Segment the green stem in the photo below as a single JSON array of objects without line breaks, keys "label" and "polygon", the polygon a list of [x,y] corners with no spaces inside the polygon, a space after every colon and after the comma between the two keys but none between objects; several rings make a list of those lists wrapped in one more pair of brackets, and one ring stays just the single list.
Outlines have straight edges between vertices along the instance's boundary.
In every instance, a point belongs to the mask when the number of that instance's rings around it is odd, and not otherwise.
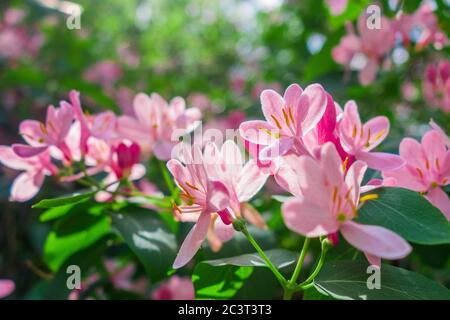
[{"label": "green stem", "polygon": [[314,270],[306,280],[294,288],[295,291],[304,290],[312,286],[312,282],[317,275],[320,271],[323,266],[328,248],[328,243],[326,239],[322,241],[321,249],[321,254],[318,262]]},{"label": "green stem", "polygon": [[310,242],[310,238],[305,238],[301,252],[292,276],[284,293],[283,299],[285,300],[289,300],[291,299],[294,292],[293,288],[296,284],[298,278],[300,274],[304,261]]},{"label": "green stem", "polygon": [[163,175],[163,177],[168,188],[171,194],[173,199],[176,200],[177,196],[177,190],[172,180],[166,167],[162,161],[158,161],[159,163],[160,169]]},{"label": "green stem", "polygon": [[286,285],[286,280],[276,267],[273,264],[255,240],[248,231],[246,227],[243,227],[241,231],[246,237],[256,250],[269,268],[273,273],[284,289]]}]

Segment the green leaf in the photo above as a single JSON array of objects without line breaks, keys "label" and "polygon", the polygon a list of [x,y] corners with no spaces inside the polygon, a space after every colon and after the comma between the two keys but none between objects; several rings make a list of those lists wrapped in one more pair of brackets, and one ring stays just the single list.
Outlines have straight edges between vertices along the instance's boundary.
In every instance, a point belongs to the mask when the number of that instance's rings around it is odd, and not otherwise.
[{"label": "green leaf", "polygon": [[56,222],[53,229],[49,234],[44,245],[44,259],[52,271],[56,271],[62,266],[65,261],[75,253],[87,248],[96,242],[101,238],[110,232],[110,220],[108,216],[100,215],[94,210],[90,211],[78,211],[72,212]]},{"label": "green leaf", "polygon": [[113,225],[133,252],[134,252],[144,266],[152,281],[157,281],[164,277],[171,268],[177,252],[178,247],[175,236],[167,230],[157,213],[149,210],[142,210],[131,213],[118,214],[114,213],[111,214]]},{"label": "green leaf", "polygon": [[32,208],[51,208],[65,206],[71,204],[75,204],[85,200],[91,197],[96,193],[94,192],[87,192],[85,193],[75,193],[71,195],[57,198],[49,199],[45,199],[40,201],[32,206]]},{"label": "green leaf", "polygon": [[312,287],[304,291],[303,296],[303,300],[334,300],[331,296],[320,293],[316,288]]},{"label": "green leaf", "polygon": [[[234,257],[225,258],[213,260],[206,261],[203,263],[207,263],[213,266],[222,266],[227,265],[242,266],[263,267],[267,267],[264,261],[259,255],[258,253],[253,253],[251,254],[246,254]],[[277,268],[283,268],[293,264],[296,262],[297,257],[296,253],[288,250],[282,249],[273,249],[273,250],[264,251],[267,256]]]},{"label": "green leaf", "polygon": [[[367,284],[368,279],[373,275],[373,272],[367,272],[368,262],[360,261],[334,261],[326,263],[314,281],[314,287],[321,293],[337,299],[352,299],[375,300],[379,299],[392,300],[424,300],[433,299],[446,300],[450,299],[450,290],[431,280],[419,274],[400,268],[389,265],[382,265],[380,272],[380,289],[368,289]],[[369,283],[373,282],[369,279]]]},{"label": "green leaf", "polygon": [[228,299],[234,296],[242,287],[246,279],[250,277],[253,271],[253,267],[241,267],[228,265],[216,267],[206,262],[201,262],[196,266],[192,277],[197,299]]},{"label": "green leaf", "polygon": [[397,233],[410,242],[429,245],[450,243],[450,224],[441,212],[422,196],[419,193],[400,188],[380,188],[371,193],[378,195],[378,199],[366,201],[359,211],[359,216],[358,221],[365,224],[379,225],[387,228]]}]

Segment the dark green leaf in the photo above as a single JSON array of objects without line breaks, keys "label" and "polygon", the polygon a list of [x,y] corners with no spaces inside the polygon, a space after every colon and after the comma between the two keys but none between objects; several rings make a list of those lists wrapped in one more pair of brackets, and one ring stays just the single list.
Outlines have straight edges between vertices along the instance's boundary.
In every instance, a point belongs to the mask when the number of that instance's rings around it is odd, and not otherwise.
[{"label": "dark green leaf", "polygon": [[367,283],[373,272],[367,272],[368,263],[363,261],[333,261],[326,263],[314,281],[315,288],[321,293],[337,299],[352,299],[375,300],[379,299],[396,300],[415,300],[434,299],[445,300],[450,299],[450,290],[431,280],[419,274],[400,268],[389,265],[382,265],[380,273],[380,289],[368,289]]},{"label": "dark green leaf", "polygon": [[379,199],[367,201],[359,211],[359,217],[358,221],[365,224],[379,225],[387,228],[397,233],[409,241],[420,244],[441,244],[450,243],[450,224],[441,212],[418,193],[408,190],[400,188],[381,188],[371,193],[377,194]]},{"label": "dark green leaf", "polygon": [[111,214],[113,225],[123,238],[126,243],[139,259],[146,269],[152,281],[157,281],[164,277],[171,268],[177,252],[178,246],[174,235],[168,231],[163,222],[159,218],[157,213],[149,210],[141,210],[133,213],[119,214]]}]

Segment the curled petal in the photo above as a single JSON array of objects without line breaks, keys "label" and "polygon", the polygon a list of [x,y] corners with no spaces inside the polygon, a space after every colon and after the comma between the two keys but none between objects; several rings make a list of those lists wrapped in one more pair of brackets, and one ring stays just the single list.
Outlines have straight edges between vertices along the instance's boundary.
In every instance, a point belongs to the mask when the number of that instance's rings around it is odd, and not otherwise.
[{"label": "curled petal", "polygon": [[394,154],[378,152],[365,152],[361,151],[355,155],[356,159],[360,160],[364,162],[371,168],[376,170],[385,171],[390,171],[398,169],[404,166],[405,162],[402,157]]}]

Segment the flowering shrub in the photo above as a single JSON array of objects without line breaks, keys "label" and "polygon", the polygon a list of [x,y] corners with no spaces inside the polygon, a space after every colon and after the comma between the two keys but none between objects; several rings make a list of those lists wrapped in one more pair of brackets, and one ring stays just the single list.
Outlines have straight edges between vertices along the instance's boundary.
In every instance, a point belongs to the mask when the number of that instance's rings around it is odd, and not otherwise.
[{"label": "flowering shrub", "polygon": [[[450,140],[447,133],[450,92],[449,62],[438,55],[448,44],[445,24],[439,25],[440,16],[426,3],[404,13],[397,7],[380,15],[380,29],[368,28],[369,12],[348,1],[325,1],[319,5],[329,16],[332,34],[321,50],[308,56],[309,65],[280,74],[261,58],[237,60],[243,67],[226,68],[227,78],[208,65],[197,65],[188,58],[168,59],[152,67],[153,75],[148,80],[140,68],[156,57],[141,57],[136,48],[125,42],[117,46],[117,60],[106,54],[80,66],[70,79],[45,83],[42,94],[56,86],[58,95],[35,100],[36,107],[48,102],[45,109],[22,113],[13,139],[1,138],[0,162],[10,185],[7,197],[12,207],[20,203],[38,216],[43,241],[35,241],[34,256],[26,252],[26,267],[41,279],[30,291],[15,277],[0,277],[0,298],[26,292],[26,298],[98,299],[149,298],[157,300],[224,299],[450,299],[449,280],[445,270],[449,268],[450,220]],[[22,79],[20,70],[29,58],[40,53],[38,45],[16,54],[4,54],[11,69],[6,73],[5,80]],[[23,14],[9,10],[0,24],[0,43],[7,32],[19,32]],[[396,49],[407,51],[419,77],[395,64]],[[358,71],[358,82],[336,83],[335,74],[343,70]],[[34,93],[19,86],[10,89],[15,105]],[[196,67],[210,73],[203,83],[201,72],[188,81],[178,67],[195,73]],[[167,34],[168,47],[159,43],[166,56],[178,48]],[[72,41],[82,47],[87,34],[79,31]],[[203,62],[214,56],[232,59],[217,52],[197,57]],[[47,62],[38,67],[46,71],[59,70]],[[271,76],[250,78],[258,64],[258,73]],[[290,54],[274,59],[282,65]],[[180,15],[195,14],[195,5]],[[375,280],[370,277],[372,271],[382,275]],[[66,99],[55,103],[62,91]],[[253,105],[256,113],[246,110]],[[422,96],[417,88],[422,83]]]}]

